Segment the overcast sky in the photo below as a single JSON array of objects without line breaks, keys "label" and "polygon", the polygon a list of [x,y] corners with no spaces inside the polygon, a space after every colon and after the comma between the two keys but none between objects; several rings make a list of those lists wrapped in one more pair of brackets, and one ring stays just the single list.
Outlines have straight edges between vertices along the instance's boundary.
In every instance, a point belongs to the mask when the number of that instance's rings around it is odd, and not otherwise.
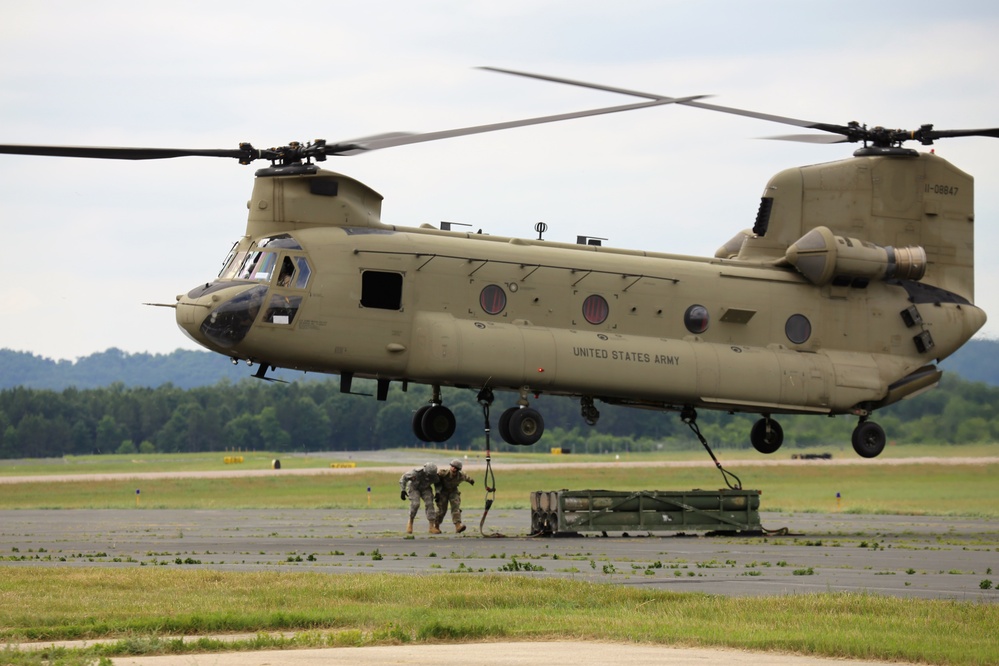
[{"label": "overcast sky", "polygon": [[[231,148],[246,140],[260,147],[324,138],[331,142],[391,131],[432,131],[628,103],[634,98],[475,70],[476,65],[507,67],[673,96],[712,94],[714,103],[829,123],[859,122],[892,127],[978,128],[999,126],[999,5],[993,2],[776,2],[675,2],[664,0],[608,3],[579,0],[296,2],[73,2],[0,0],[0,143]],[[759,140],[798,129],[672,105],[643,110],[390,149],[328,161],[325,166],[360,179],[384,195],[383,221],[410,226],[447,220],[467,223],[493,234],[532,237],[535,222],[548,223],[547,239],[573,242],[577,234],[609,238],[608,245],[707,256],[740,230],[751,226],[766,180],[783,168],[849,157],[856,145],[817,145]],[[243,232],[254,170],[229,159],[187,158],[150,162],[120,162],[0,155],[0,226],[4,251],[0,301],[0,346],[68,360],[113,347],[131,352],[198,348],[177,329],[172,309],[144,307],[143,302],[174,303],[175,295],[214,278],[231,245]],[[983,333],[999,335],[999,140],[966,137],[936,144],[936,151],[976,178],[976,300],[994,317]]]}]

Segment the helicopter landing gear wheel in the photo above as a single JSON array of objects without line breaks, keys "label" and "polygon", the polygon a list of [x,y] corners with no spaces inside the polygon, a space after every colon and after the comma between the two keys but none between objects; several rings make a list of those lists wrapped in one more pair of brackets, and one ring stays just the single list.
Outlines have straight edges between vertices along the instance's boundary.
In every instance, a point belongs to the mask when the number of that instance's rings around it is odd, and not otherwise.
[{"label": "helicopter landing gear wheel", "polygon": [[412,420],[412,430],[415,437],[419,440],[425,442],[430,442],[429,436],[424,432],[422,425],[422,420],[427,411],[431,408],[431,405],[424,405],[414,412]]},{"label": "helicopter landing gear wheel", "polygon": [[509,422],[513,412],[517,411],[518,407],[513,407],[503,411],[500,416],[497,427],[499,433],[502,440],[513,445],[515,443],[512,438],[509,427]]},{"label": "helicopter landing gear wheel", "polygon": [[527,446],[535,444],[541,437],[544,431],[544,424],[543,419],[538,411],[530,407],[517,409],[511,416],[508,425],[511,437],[520,445]]},{"label": "helicopter landing gear wheel", "polygon": [[765,417],[760,419],[753,425],[750,435],[752,446],[759,452],[765,454],[771,454],[777,451],[780,447],[783,441],[783,431],[778,421]]},{"label": "helicopter landing gear wheel", "polygon": [[873,458],[879,455],[884,449],[886,442],[886,436],[882,427],[875,422],[862,420],[853,431],[852,438],[853,447],[857,454],[865,458]]},{"label": "helicopter landing gear wheel", "polygon": [[447,440],[454,434],[456,427],[456,421],[453,412],[448,408],[442,405],[430,405],[422,415],[420,424],[422,432],[429,438],[425,441],[436,442],[443,442]]},{"label": "helicopter landing gear wheel", "polygon": [[529,446],[534,444],[542,437],[544,430],[544,422],[539,412],[533,408],[525,407],[514,407],[504,411],[500,418],[498,426],[500,436],[509,444],[521,446]]}]

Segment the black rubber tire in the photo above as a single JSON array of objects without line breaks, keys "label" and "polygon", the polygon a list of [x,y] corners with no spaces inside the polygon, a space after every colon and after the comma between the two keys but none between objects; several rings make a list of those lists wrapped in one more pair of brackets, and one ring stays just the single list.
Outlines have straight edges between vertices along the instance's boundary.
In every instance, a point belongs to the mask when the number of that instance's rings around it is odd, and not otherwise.
[{"label": "black rubber tire", "polygon": [[515,440],[515,443],[524,446],[534,445],[542,437],[544,430],[544,422],[539,412],[532,408],[526,407],[518,409],[511,414],[508,426],[511,438]]},{"label": "black rubber tire", "polygon": [[[783,430],[779,423],[775,420],[767,418],[761,418],[753,425],[750,435],[752,446],[759,452],[765,454],[771,454],[777,451],[783,443]],[[769,421],[769,434],[767,431],[767,425]]]},{"label": "black rubber tire", "polygon": [[421,428],[431,442],[442,442],[446,441],[454,434],[456,427],[456,420],[452,411],[448,408],[442,405],[431,405],[423,415],[421,419]]},{"label": "black rubber tire", "polygon": [[429,442],[431,441],[423,429],[422,420],[427,411],[430,409],[431,405],[426,405],[419,408],[414,414],[412,420],[412,430],[415,437],[419,440],[425,442]]},{"label": "black rubber tire", "polygon": [[858,424],[854,430],[852,436],[852,441],[853,447],[859,456],[866,458],[873,458],[879,455],[884,449],[886,442],[886,436],[882,427],[877,423],[870,421],[865,421]]}]

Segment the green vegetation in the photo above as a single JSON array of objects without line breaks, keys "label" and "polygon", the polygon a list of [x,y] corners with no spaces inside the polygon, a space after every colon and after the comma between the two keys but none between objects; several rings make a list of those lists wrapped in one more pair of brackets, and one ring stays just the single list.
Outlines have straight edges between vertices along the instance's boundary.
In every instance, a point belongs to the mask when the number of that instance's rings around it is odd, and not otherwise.
[{"label": "green vegetation", "polygon": [[[140,508],[363,508],[369,506],[367,488],[371,487],[371,508],[398,508],[398,472],[367,468],[365,462],[344,473],[296,476],[286,473],[293,469],[328,468],[329,463],[346,459],[316,456],[282,457],[282,469],[260,476],[242,476],[222,478],[153,478],[104,480],[84,477],[71,481],[35,481],[28,483],[0,483],[0,509],[57,508],[136,508],[136,489],[141,489]],[[744,487],[763,489],[762,506],[764,511],[881,513],[999,517],[999,464],[881,464],[864,460],[860,464],[831,466],[820,462],[804,465],[740,466],[739,456],[725,457],[722,462],[741,477]],[[617,490],[635,490],[722,487],[721,477],[703,451],[685,457],[699,462],[698,466],[668,467],[653,464],[666,458],[661,454],[631,454],[619,456],[622,463],[647,463],[564,467],[561,463],[614,459],[607,456],[559,456],[547,454],[500,454],[493,459],[498,491],[496,500],[507,508],[527,508],[531,491],[567,488],[613,488]],[[244,454],[244,464],[224,465],[224,454],[186,454],[150,456],[150,463],[127,456],[97,456],[67,459],[63,464],[32,463],[0,466],[0,476],[104,472],[155,472],[241,469],[268,470],[274,453]],[[479,476],[484,454],[468,452],[469,472]],[[948,455],[953,447],[912,447],[922,455]],[[466,503],[476,502],[482,489],[478,484],[465,490]],[[504,467],[525,462],[548,463],[540,467],[524,468]],[[743,452],[741,458],[757,462],[760,454]],[[414,458],[413,452],[399,451],[398,459]],[[968,447],[975,456],[988,448]],[[419,450],[417,456],[442,454]],[[882,455],[894,456],[896,446]]]},{"label": "green vegetation", "polygon": [[[224,382],[212,386],[184,390],[169,384],[155,388],[129,388],[119,383],[101,389],[52,391],[18,387],[0,391],[0,458],[33,458],[115,453],[138,455],[236,450],[264,450],[288,452],[369,450],[419,444],[412,435],[411,414],[430,399],[429,387],[412,386],[408,392],[393,384],[387,401],[341,393],[337,381],[303,381],[279,384],[247,379],[236,384]],[[946,376],[940,388],[877,412],[877,418],[889,435],[889,442],[902,446],[923,443],[969,444],[999,441],[999,388]],[[600,422],[592,428],[581,423],[578,401],[543,395],[534,402],[544,415],[547,430],[542,445],[583,453],[700,450],[697,439],[676,415],[600,404]],[[786,449],[848,444],[855,419],[848,417],[781,416]],[[756,416],[703,411],[698,419],[701,430],[715,449],[749,449],[748,434]],[[444,401],[456,414],[458,428],[451,445],[484,448],[483,417],[474,390],[445,389]],[[503,408],[513,404],[513,393],[499,393],[492,409],[493,427]],[[493,450],[510,452],[519,450],[493,438]],[[374,388],[359,380],[353,390],[374,393]]]},{"label": "green vegetation", "polygon": [[[356,646],[496,640],[602,640],[681,646],[714,646],[844,658],[943,664],[987,664],[999,659],[999,605],[889,598],[862,594],[830,594],[732,598],[666,592],[536,577],[522,572],[476,576],[443,573],[425,576],[373,574],[343,576],[301,573],[226,573],[202,570],[26,568],[8,568],[0,584],[0,642],[111,638],[118,641],[76,652],[94,659],[140,653],[185,652],[273,647]],[[234,644],[204,639],[188,644],[162,636],[298,631],[294,638],[265,634]],[[10,650],[0,653],[3,663],[15,663]]]}]

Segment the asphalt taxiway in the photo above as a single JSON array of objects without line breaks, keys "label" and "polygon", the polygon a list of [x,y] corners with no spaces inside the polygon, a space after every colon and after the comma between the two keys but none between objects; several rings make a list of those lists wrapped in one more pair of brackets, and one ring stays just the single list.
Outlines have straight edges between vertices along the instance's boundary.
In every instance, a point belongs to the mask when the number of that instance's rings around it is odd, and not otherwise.
[{"label": "asphalt taxiway", "polygon": [[[584,581],[736,596],[771,595],[837,591],[860,591],[904,597],[999,602],[999,591],[982,583],[999,580],[999,521],[988,519],[912,516],[761,513],[764,529],[785,532],[758,536],[655,533],[599,533],[576,537],[531,537],[529,509],[492,509],[480,533],[481,512],[466,508],[467,531],[456,535],[448,522],[440,535],[430,535],[421,513],[414,536],[404,535],[406,511],[400,510],[343,510],[0,510],[0,566],[133,567],[148,564],[236,571],[310,571],[328,573],[385,573],[432,575],[454,571],[519,576],[571,578]],[[513,559],[530,567],[509,567]]]}]

